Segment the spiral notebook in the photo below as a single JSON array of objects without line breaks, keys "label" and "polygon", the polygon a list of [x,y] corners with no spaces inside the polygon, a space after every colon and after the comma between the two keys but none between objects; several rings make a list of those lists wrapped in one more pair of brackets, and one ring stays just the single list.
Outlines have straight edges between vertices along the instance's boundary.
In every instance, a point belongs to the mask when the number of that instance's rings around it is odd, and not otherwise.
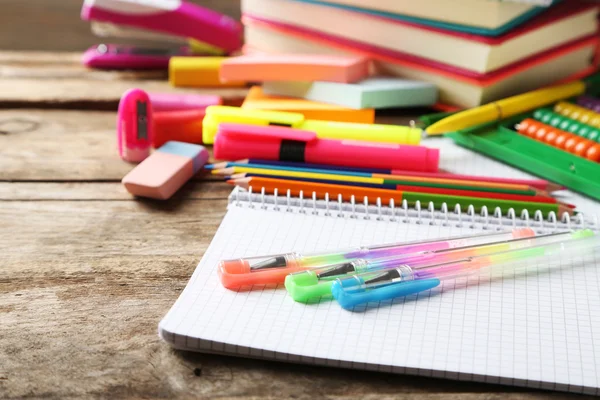
[{"label": "spiral notebook", "polygon": [[[242,291],[225,290],[218,280],[215,267],[219,259],[293,251],[310,251],[449,236],[529,225],[541,233],[585,227],[598,229],[597,219],[588,217],[542,220],[534,215],[500,217],[492,212],[476,215],[470,209],[455,213],[452,207],[433,211],[426,208],[410,209],[402,205],[395,206],[352,204],[289,197],[284,194],[268,196],[236,189],[231,194],[228,210],[213,240],[182,294],[159,325],[159,334],[167,342],[179,349],[329,366],[362,369],[515,385],[600,395],[600,253],[568,258],[556,258],[552,272],[548,274],[547,265],[531,265],[526,274],[486,275],[445,282],[441,287],[409,297],[373,304],[349,313],[328,299],[309,305],[294,302],[282,287],[268,286]],[[465,150],[443,138],[428,140],[427,146],[442,148],[444,169],[459,173],[482,173],[499,176],[528,177],[523,173]],[[566,192],[565,197],[591,212],[597,208],[597,203]]]}]

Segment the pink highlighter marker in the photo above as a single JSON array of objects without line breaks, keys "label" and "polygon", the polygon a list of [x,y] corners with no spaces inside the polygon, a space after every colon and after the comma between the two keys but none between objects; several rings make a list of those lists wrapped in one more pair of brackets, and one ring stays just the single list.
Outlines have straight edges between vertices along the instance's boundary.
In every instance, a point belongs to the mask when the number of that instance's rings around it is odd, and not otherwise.
[{"label": "pink highlighter marker", "polygon": [[154,134],[154,129],[152,121],[153,113],[151,102],[149,96],[145,91],[138,89],[130,89],[121,98],[118,109],[117,128],[117,138],[119,155],[123,160],[131,162],[140,162],[149,156]]},{"label": "pink highlighter marker", "polygon": [[439,150],[422,146],[404,145],[359,141],[324,139],[318,138],[315,132],[279,126],[259,126],[229,123],[221,123],[218,127],[218,131],[214,144],[214,155],[216,159],[225,160],[232,160],[252,158],[257,159],[314,163],[351,167],[382,169],[386,168],[433,172],[437,171],[439,160]]}]

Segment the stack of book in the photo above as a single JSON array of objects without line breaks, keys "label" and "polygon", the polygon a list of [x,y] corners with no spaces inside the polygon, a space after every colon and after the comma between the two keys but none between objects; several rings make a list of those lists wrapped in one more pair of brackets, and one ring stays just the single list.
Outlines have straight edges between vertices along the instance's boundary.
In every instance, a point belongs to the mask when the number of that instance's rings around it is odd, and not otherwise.
[{"label": "stack of book", "polygon": [[245,52],[332,54],[358,53],[372,58],[377,73],[430,82],[438,86],[441,102],[461,107],[472,107],[563,80],[591,73],[596,67],[595,53],[598,43],[597,5],[575,0],[553,3],[548,8],[528,3],[476,0],[398,0],[394,1],[374,0],[367,3],[357,0],[241,0],[246,39]]}]

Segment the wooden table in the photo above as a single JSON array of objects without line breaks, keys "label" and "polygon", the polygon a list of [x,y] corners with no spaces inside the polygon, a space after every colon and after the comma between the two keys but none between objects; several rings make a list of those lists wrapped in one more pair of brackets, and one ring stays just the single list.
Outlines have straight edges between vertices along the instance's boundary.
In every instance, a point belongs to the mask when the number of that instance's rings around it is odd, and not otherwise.
[{"label": "wooden table", "polygon": [[[84,398],[160,397],[321,398],[500,399],[564,398],[573,396],[517,388],[416,377],[312,367],[175,351],[157,337],[157,324],[181,292],[208,245],[225,212],[230,187],[219,181],[197,178],[168,202],[133,200],[119,182],[132,166],[120,160],[115,150],[115,109],[122,91],[135,86],[152,90],[173,90],[155,73],[140,74],[87,71],[78,65],[78,54],[0,53],[0,261],[0,398]],[[232,104],[244,96],[244,90],[219,91]]]}]

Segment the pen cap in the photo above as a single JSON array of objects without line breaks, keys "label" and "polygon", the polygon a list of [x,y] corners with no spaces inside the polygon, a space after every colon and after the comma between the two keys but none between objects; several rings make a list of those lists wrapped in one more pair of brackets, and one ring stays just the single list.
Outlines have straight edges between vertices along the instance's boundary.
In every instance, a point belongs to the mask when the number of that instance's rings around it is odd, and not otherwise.
[{"label": "pen cap", "polygon": [[282,145],[283,141],[298,143],[307,143],[316,140],[316,134],[312,132],[278,126],[262,126],[228,123],[220,123],[214,145],[214,154],[216,159],[228,160],[250,158],[256,158],[270,160],[282,160],[286,161],[287,154]]},{"label": "pen cap", "polygon": [[119,155],[125,160],[131,162],[140,162],[150,155],[150,150],[154,134],[152,105],[148,94],[144,91],[140,89],[130,89],[124,93],[119,102],[117,120],[117,139]]},{"label": "pen cap", "polygon": [[377,290],[357,292],[350,292],[342,289],[339,281],[333,282],[331,290],[333,296],[341,307],[347,310],[351,310],[358,305],[365,304],[371,302],[377,302],[394,299],[394,298],[406,296],[434,288],[441,283],[438,278],[420,280],[403,282],[382,287]]},{"label": "pen cap", "polygon": [[202,125],[205,114],[204,109],[189,109],[191,110],[169,111],[154,112],[154,138],[153,145],[156,149],[168,141],[172,140],[189,143],[202,144]]},{"label": "pen cap", "polygon": [[270,125],[288,127],[299,127],[304,120],[304,116],[299,113],[257,110],[252,110],[229,106],[209,106],[206,110],[206,115],[203,126],[203,139],[204,143],[213,144],[220,123],[232,123],[252,125],[266,126]]}]

